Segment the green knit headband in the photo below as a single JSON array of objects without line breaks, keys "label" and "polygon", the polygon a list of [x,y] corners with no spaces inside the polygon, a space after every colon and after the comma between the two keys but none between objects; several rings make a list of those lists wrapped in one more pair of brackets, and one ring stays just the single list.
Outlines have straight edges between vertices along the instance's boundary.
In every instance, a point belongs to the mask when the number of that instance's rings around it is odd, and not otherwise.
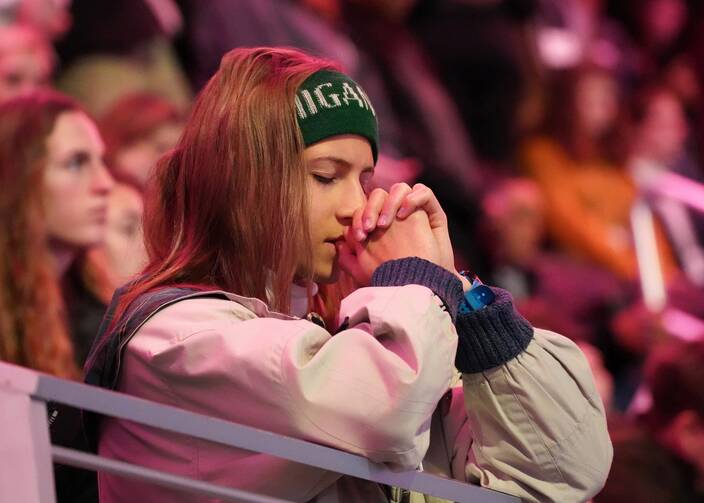
[{"label": "green knit headband", "polygon": [[300,86],[296,94],[295,103],[298,124],[306,147],[329,137],[344,134],[357,134],[367,139],[370,143],[375,164],[378,157],[378,129],[375,111],[368,97],[358,84],[344,74],[335,71],[321,70],[308,77]]}]

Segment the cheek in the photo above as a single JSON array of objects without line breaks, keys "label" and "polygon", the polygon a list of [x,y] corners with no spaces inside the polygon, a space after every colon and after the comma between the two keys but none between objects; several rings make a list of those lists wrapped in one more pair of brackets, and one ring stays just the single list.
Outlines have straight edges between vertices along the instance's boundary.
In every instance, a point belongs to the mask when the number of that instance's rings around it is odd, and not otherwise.
[{"label": "cheek", "polygon": [[97,215],[91,215],[91,200],[84,186],[77,183],[68,184],[46,183],[43,192],[43,208],[45,217],[47,233],[49,237],[79,246],[88,246],[102,239],[105,227],[105,219]]},{"label": "cheek", "polygon": [[309,199],[308,211],[309,225],[311,236],[314,240],[318,236],[324,234],[326,228],[331,220],[335,219],[335,209],[336,207],[333,195],[333,191],[320,187],[317,183],[308,183],[308,201]]}]

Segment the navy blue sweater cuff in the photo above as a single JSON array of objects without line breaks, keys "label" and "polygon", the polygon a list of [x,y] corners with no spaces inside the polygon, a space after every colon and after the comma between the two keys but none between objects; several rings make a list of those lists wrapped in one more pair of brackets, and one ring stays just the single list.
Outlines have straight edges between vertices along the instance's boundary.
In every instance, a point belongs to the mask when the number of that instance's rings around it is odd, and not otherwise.
[{"label": "navy blue sweater cuff", "polygon": [[529,322],[515,310],[510,293],[504,290],[491,287],[497,298],[493,303],[479,310],[459,315],[456,324],[459,340],[455,363],[457,369],[464,373],[475,373],[499,366],[509,361],[525,350],[533,336],[533,328]]},{"label": "navy blue sweater cuff", "polygon": [[462,284],[456,276],[444,268],[424,259],[416,257],[411,257],[384,262],[374,271],[371,281],[371,286],[402,286],[410,284],[416,284],[428,287],[442,300],[454,323],[459,305],[463,298]]}]

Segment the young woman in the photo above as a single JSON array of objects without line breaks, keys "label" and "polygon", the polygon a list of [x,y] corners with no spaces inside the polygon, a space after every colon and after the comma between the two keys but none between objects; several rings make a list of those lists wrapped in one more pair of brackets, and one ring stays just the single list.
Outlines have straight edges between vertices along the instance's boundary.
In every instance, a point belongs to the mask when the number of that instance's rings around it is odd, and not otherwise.
[{"label": "young woman", "polygon": [[[103,241],[108,200],[113,181],[102,160],[103,144],[95,123],[70,98],[48,91],[39,91],[5,101],[0,107],[0,246],[0,360],[25,366],[64,378],[80,379],[82,366],[105,310],[110,293],[106,291],[106,274],[89,259],[85,251]],[[55,472],[58,500],[75,503],[94,500],[96,491],[94,473],[57,465]],[[80,415],[76,409],[52,407],[50,413],[52,441],[62,445],[80,446]]]},{"label": "young woman", "polygon": [[[408,470],[419,466],[524,497],[529,501],[584,501],[598,491],[608,471],[611,453],[602,407],[583,356],[571,342],[555,334],[533,329],[513,308],[509,294],[496,289],[494,302],[469,307],[463,293],[480,291],[454,269],[445,216],[428,187],[396,185],[387,193],[378,189],[368,193],[378,150],[375,112],[364,91],[332,64],[289,49],[256,48],[231,51],[200,95],[176,149],[160,161],[145,220],[145,238],[150,260],[140,277],[117,294],[88,363],[88,382],[154,401],[350,451]],[[89,431],[101,455],[290,500],[387,501],[383,490],[376,485],[260,454],[228,448],[120,420],[88,418]],[[101,501],[193,501],[193,497],[143,483],[100,474]],[[343,271],[363,286],[335,304],[317,294],[317,285],[333,283]],[[331,306],[339,326],[326,326],[308,311],[312,305]],[[436,406],[444,395],[433,429],[430,425]],[[464,374],[461,387],[455,365]]]},{"label": "young woman", "polygon": [[[0,218],[3,230],[0,234],[0,359],[29,367],[62,377],[77,378],[105,308],[100,296],[110,296],[102,290],[101,275],[82,258],[86,250],[102,241],[104,233],[108,198],[113,182],[102,161],[103,144],[94,122],[69,98],[46,90],[9,100],[0,105],[0,194]],[[98,306],[91,315],[98,323],[86,327],[91,306]]]}]

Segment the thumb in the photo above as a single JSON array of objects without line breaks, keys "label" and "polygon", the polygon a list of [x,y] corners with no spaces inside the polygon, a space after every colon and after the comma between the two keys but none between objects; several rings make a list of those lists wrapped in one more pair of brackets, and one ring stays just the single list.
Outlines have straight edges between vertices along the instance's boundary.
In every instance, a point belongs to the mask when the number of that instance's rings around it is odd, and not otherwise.
[{"label": "thumb", "polygon": [[338,242],[337,245],[339,265],[341,269],[351,276],[358,285],[363,286],[367,286],[369,282],[369,278],[360,265],[356,256],[348,244],[342,242]]}]

